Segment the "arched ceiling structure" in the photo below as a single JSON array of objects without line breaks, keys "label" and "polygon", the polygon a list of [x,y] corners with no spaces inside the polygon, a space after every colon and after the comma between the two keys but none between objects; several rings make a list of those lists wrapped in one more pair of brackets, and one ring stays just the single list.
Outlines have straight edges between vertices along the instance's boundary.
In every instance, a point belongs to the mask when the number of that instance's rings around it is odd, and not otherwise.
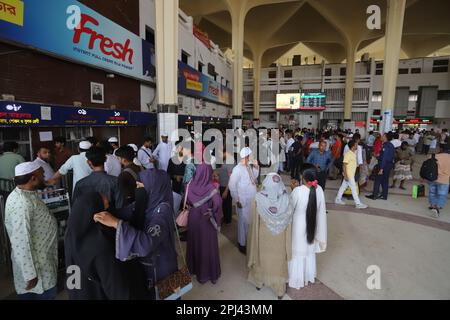
[{"label": "arched ceiling structure", "polygon": [[[330,63],[338,63],[346,59],[346,51],[351,48],[359,53],[367,52],[380,57],[384,51],[385,22],[388,0],[278,0],[180,0],[180,8],[193,17],[198,26],[209,34],[211,38],[225,52],[232,44],[231,32],[232,28],[232,2],[240,1],[240,6],[246,13],[245,17],[244,54],[249,59],[262,58],[262,67],[270,65],[288,52],[294,53],[292,49],[298,47],[307,48]],[[446,48],[450,45],[450,20],[448,16],[450,9],[450,0],[407,0],[404,23],[402,43],[403,56],[411,58],[427,56]],[[366,23],[369,16],[366,11],[370,5],[378,5],[381,10],[381,30],[368,30]],[[300,42],[304,46],[297,46]]]}]

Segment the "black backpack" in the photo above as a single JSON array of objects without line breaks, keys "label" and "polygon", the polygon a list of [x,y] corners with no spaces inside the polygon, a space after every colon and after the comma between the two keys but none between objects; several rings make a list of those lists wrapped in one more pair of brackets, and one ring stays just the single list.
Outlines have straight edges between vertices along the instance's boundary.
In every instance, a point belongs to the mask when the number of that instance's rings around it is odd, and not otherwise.
[{"label": "black backpack", "polygon": [[435,157],[435,154],[432,154],[432,158],[425,161],[423,163],[420,170],[420,177],[428,181],[432,182],[437,180],[438,176],[438,166],[437,161]]}]

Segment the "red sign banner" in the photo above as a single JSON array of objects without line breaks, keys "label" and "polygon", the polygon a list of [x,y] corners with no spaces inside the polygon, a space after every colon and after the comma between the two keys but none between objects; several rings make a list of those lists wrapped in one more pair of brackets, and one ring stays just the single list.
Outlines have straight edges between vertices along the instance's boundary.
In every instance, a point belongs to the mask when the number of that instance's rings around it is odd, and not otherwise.
[{"label": "red sign banner", "polygon": [[193,27],[193,32],[194,36],[200,40],[200,41],[206,45],[208,49],[211,49],[211,45],[210,40],[208,34],[199,29],[195,24]]}]

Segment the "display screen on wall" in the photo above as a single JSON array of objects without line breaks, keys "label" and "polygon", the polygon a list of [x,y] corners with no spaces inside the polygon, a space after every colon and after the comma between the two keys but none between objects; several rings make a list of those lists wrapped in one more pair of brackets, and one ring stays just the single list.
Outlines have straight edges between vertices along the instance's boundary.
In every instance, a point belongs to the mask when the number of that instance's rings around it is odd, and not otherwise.
[{"label": "display screen on wall", "polygon": [[276,109],[279,110],[299,110],[300,108],[300,96],[302,96],[298,93],[294,93],[290,94],[277,94],[276,97]]},{"label": "display screen on wall", "polygon": [[190,96],[200,98],[228,106],[232,105],[231,101],[232,97],[232,90],[225,86],[224,86],[180,61],[178,63],[178,92]]},{"label": "display screen on wall", "polygon": [[138,79],[150,82],[155,73],[154,52],[153,46],[138,36],[77,1],[69,0],[1,0],[0,23],[0,40],[23,45],[70,60]]},{"label": "display screen on wall", "polygon": [[326,94],[322,92],[317,92],[319,93],[302,93],[301,96],[300,106],[300,110],[325,110],[326,108]]}]

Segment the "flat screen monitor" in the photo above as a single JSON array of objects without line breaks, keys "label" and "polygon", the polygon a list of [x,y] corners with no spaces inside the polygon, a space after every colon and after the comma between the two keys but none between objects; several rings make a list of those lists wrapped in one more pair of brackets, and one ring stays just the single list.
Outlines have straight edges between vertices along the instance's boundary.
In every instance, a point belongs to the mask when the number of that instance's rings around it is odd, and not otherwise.
[{"label": "flat screen monitor", "polygon": [[291,94],[277,94],[276,99],[276,110],[281,110],[279,111],[288,110],[299,110],[300,106],[300,102],[301,98],[299,93],[295,93]]},{"label": "flat screen monitor", "polygon": [[322,92],[314,92],[312,93],[302,93],[301,96],[300,106],[299,110],[325,110],[326,108],[326,94]]}]

